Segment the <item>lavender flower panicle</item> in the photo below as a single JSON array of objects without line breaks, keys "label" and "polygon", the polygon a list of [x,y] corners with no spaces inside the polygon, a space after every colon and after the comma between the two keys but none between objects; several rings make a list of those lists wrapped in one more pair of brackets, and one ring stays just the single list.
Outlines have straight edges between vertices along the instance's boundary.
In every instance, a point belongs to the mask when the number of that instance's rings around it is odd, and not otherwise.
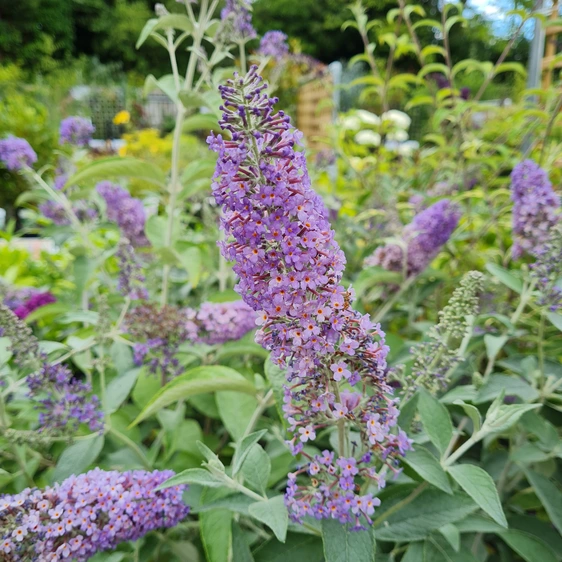
[{"label": "lavender flower panicle", "polygon": [[273,30],[265,33],[260,42],[260,45],[257,54],[263,56],[272,57],[273,59],[278,61],[283,59],[289,52],[289,48],[287,44],[287,35],[281,31]]},{"label": "lavender flower panicle", "polygon": [[13,136],[0,140],[0,162],[1,160],[9,171],[18,171],[27,166],[30,167],[37,161],[37,155],[26,139]]},{"label": "lavender flower panicle", "polygon": [[[219,245],[225,258],[234,262],[239,281],[236,289],[248,305],[258,312],[256,341],[270,351],[273,362],[286,370],[287,382],[284,391],[284,411],[294,435],[289,442],[293,454],[302,454],[306,463],[290,475],[285,498],[292,520],[301,521],[306,514],[321,519],[330,517],[359,526],[372,522],[371,515],[380,502],[369,493],[361,495],[357,478],[371,479],[383,488],[387,470],[398,473],[398,457],[410,448],[410,441],[402,431],[390,433],[397,424],[398,410],[386,378],[386,356],[388,352],[381,327],[352,309],[353,291],[340,285],[346,259],[335,240],[321,198],[311,190],[304,154],[293,149],[303,135],[290,127],[290,119],[282,111],[274,113],[275,98],[268,98],[261,78],[253,67],[245,77],[237,76],[219,89],[224,101],[221,127],[232,135],[232,141],[213,134],[207,139],[210,147],[219,154],[213,185],[214,199],[223,209],[222,227],[230,238]],[[312,456],[303,450],[304,444],[315,440],[317,431],[331,425],[351,426],[357,434],[352,446],[341,439],[340,458],[328,451]],[[384,467],[378,471],[374,464],[377,456]]]},{"label": "lavender flower panicle", "polygon": [[59,131],[60,137],[60,144],[68,143],[80,147],[87,146],[92,138],[95,128],[89,119],[77,116],[72,116],[65,119],[61,122]]},{"label": "lavender flower panicle", "polygon": [[562,220],[558,224],[553,227],[549,238],[535,253],[537,259],[535,263],[531,265],[532,271],[531,275],[535,280],[540,291],[541,295],[538,301],[541,306],[547,306],[550,312],[556,312],[562,310]]},{"label": "lavender flower panicle", "polygon": [[235,43],[245,42],[256,38],[257,34],[252,25],[250,8],[248,0],[226,0],[226,5],[221,11],[221,19],[223,27],[221,34],[225,40]]},{"label": "lavender flower panicle", "polygon": [[373,254],[364,260],[366,266],[380,266],[390,271],[400,272],[405,271],[407,277],[421,273],[438,254],[442,246],[446,243],[457,226],[461,215],[457,207],[447,199],[443,199],[417,214],[411,223],[403,229],[402,237],[406,253],[404,257],[404,248],[397,244],[390,244],[377,248]]},{"label": "lavender flower panicle", "polygon": [[198,311],[193,309],[186,309],[187,321],[187,338],[196,343],[201,343],[212,345],[240,339],[247,333],[255,328],[256,315],[255,311],[242,301],[217,303],[207,302],[202,304]]},{"label": "lavender flower panicle", "polygon": [[511,176],[511,198],[513,202],[513,223],[514,241],[512,252],[514,260],[520,257],[526,252],[535,256],[540,252],[542,247],[547,241],[552,227],[560,221],[560,198],[553,190],[547,174],[540,166],[531,160],[525,160],[514,167]]},{"label": "lavender flower panicle", "polygon": [[56,298],[50,292],[46,291],[46,292],[37,291],[29,297],[24,303],[14,309],[14,313],[18,318],[23,319],[25,318],[35,310],[48,304],[56,303]]},{"label": "lavender flower panicle", "polygon": [[103,416],[97,396],[91,394],[91,387],[74,378],[70,370],[61,364],[50,364],[45,354],[41,353],[36,339],[27,325],[5,306],[0,304],[0,326],[3,336],[10,338],[15,364],[24,369],[31,370],[26,379],[29,390],[29,395],[34,401],[39,413],[39,431],[55,435],[72,434],[82,422],[87,424],[92,432],[103,429]]},{"label": "lavender flower panicle", "polygon": [[146,219],[144,208],[141,200],[133,197],[124,189],[120,186],[107,181],[96,184],[96,191],[104,198],[107,208],[107,215],[110,220],[116,222],[123,234],[130,242],[135,247],[150,245],[144,231]]},{"label": "lavender flower panicle", "polygon": [[113,549],[123,542],[136,540],[155,529],[173,527],[188,515],[190,508],[182,502],[182,494],[187,486],[177,486],[155,491],[157,487],[174,475],[174,471],[158,471],[150,472],[139,470],[125,472],[105,471],[97,468],[84,474],[71,476],[59,484],[44,489],[28,488],[16,495],[0,496],[0,554],[4,562],[25,562],[31,560],[54,562],[70,560],[84,562],[90,559],[95,553]]}]

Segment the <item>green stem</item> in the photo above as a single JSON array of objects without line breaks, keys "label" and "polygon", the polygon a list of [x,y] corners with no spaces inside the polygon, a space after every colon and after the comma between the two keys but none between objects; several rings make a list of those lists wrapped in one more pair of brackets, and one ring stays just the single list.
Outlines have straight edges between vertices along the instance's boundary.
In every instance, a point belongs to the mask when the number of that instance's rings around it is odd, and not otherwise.
[{"label": "green stem", "polygon": [[545,368],[544,343],[545,312],[543,308],[541,312],[539,324],[538,339],[538,347],[539,367],[541,375],[541,380],[544,380]]},{"label": "green stem", "polygon": [[391,309],[398,300],[410,287],[413,283],[417,276],[412,276],[406,279],[399,289],[391,298],[387,300],[385,304],[375,313],[373,321],[376,323],[381,322],[384,317]]},{"label": "green stem", "polygon": [[417,497],[428,487],[428,483],[424,482],[414,490],[413,490],[411,494],[393,506],[378,517],[373,521],[373,527],[376,527],[390,516],[404,507],[409,504]]},{"label": "green stem", "polygon": [[443,467],[447,467],[451,465],[467,451],[482,438],[478,432],[474,434],[453,453],[447,458],[444,458],[441,463]]},{"label": "green stem", "polygon": [[258,404],[241,438],[241,440],[250,434],[253,430],[257,422],[264,411],[269,405],[269,403],[273,395],[273,389],[270,389],[263,397],[258,403]]},{"label": "green stem", "polygon": [[240,41],[238,45],[239,45],[240,63],[241,68],[241,72],[244,76],[247,72],[247,64],[246,60],[245,43],[244,41]]}]

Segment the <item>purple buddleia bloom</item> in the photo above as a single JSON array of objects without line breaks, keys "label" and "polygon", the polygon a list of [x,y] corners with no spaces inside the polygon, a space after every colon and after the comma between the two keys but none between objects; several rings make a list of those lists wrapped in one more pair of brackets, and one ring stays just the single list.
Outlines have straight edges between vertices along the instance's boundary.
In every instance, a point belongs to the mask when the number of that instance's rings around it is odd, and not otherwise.
[{"label": "purple buddleia bloom", "polygon": [[0,496],[0,557],[7,562],[27,562],[32,560],[48,562],[74,561],[85,562],[97,553],[113,549],[123,542],[137,540],[153,530],[174,527],[188,515],[190,508],[181,500],[186,485],[173,486],[156,492],[156,488],[175,475],[170,470],[150,472],[141,470],[123,472],[107,471],[96,468],[84,474],[70,476],[66,480],[44,489],[28,488],[17,494]]},{"label": "purple buddleia bloom", "polygon": [[46,355],[40,352],[38,342],[26,324],[4,305],[0,305],[0,324],[3,328],[5,336],[10,339],[10,349],[14,356],[14,362],[21,368],[29,369],[26,381],[29,391],[29,396],[39,412],[39,426],[38,431],[52,436],[72,435],[81,423],[87,424],[92,432],[103,430],[103,414],[97,396],[91,394],[91,386],[76,379],[68,368],[59,363],[50,363]]},{"label": "purple buddleia bloom", "polygon": [[457,207],[448,200],[443,199],[417,214],[411,223],[404,228],[402,234],[402,245],[390,244],[380,247],[364,261],[367,266],[380,266],[390,271],[405,272],[408,277],[421,273],[437,255],[443,246],[448,240],[458,224],[461,214]]},{"label": "purple buddleia bloom", "polygon": [[276,60],[281,60],[288,54],[289,50],[287,42],[287,35],[280,31],[273,30],[265,33],[260,42],[259,48],[257,52],[259,55],[271,57]]},{"label": "purple buddleia bloom", "polygon": [[202,304],[198,311],[193,309],[186,309],[188,337],[193,342],[211,345],[239,339],[251,330],[255,328],[256,314],[254,310],[242,301],[216,303],[207,302]]},{"label": "purple buddleia bloom", "polygon": [[67,226],[71,224],[71,222],[67,215],[65,210],[63,206],[59,203],[55,201],[49,200],[39,205],[39,210],[44,217],[52,221],[55,225],[60,226]]},{"label": "purple buddleia bloom", "polygon": [[[340,285],[345,266],[345,257],[334,238],[323,202],[311,188],[304,153],[294,149],[301,142],[302,134],[291,128],[289,116],[273,110],[277,99],[268,96],[261,78],[253,67],[245,77],[237,76],[219,88],[223,101],[221,126],[232,139],[211,135],[207,142],[219,155],[212,188],[216,202],[223,210],[221,226],[228,236],[220,245],[223,256],[233,262],[239,281],[236,289],[248,305],[258,313],[256,341],[271,352],[272,361],[285,370],[288,384],[284,388],[284,411],[293,435],[288,444],[293,454],[301,453],[305,444],[316,439],[317,431],[344,421],[358,436],[354,452],[355,468],[344,473],[338,461],[324,459],[324,454],[311,457],[307,454],[305,464],[290,475],[285,500],[292,520],[301,521],[307,514],[319,519],[333,517],[344,523],[372,523],[371,515],[377,502],[372,496],[360,496],[360,484],[357,479],[379,481],[382,477],[371,463],[376,457],[389,470],[395,472],[404,442],[396,431],[398,411],[385,375],[387,348],[380,326],[372,323],[369,317],[353,310],[354,293]],[[341,384],[360,390],[360,400],[354,392],[337,396]]]},{"label": "purple buddleia bloom", "polygon": [[525,160],[514,167],[511,177],[511,198],[513,202],[513,223],[514,243],[512,249],[512,253],[514,260],[520,257],[526,252],[534,256],[540,252],[542,247],[548,239],[552,227],[560,221],[560,198],[553,190],[547,174],[540,166],[531,160]]},{"label": "purple buddleia bloom", "polygon": [[105,199],[107,211],[107,216],[110,221],[116,222],[123,234],[130,242],[134,247],[147,246],[149,243],[144,231],[146,219],[145,211],[141,200],[131,196],[128,191],[120,186],[107,181],[96,184],[96,191]]},{"label": "purple buddleia bloom", "polygon": [[121,294],[133,300],[144,300],[148,298],[148,292],[145,284],[146,279],[142,271],[141,264],[133,247],[126,238],[120,241],[116,255],[119,263],[118,289]]},{"label": "purple buddleia bloom", "polygon": [[60,137],[60,144],[68,143],[80,147],[87,146],[92,138],[95,128],[89,119],[76,116],[72,116],[65,119],[61,122],[59,131]]},{"label": "purple buddleia bloom", "polygon": [[0,161],[3,162],[7,169],[11,171],[17,171],[27,166],[31,167],[37,160],[37,155],[26,139],[10,136],[0,141]]},{"label": "purple buddleia bloom", "polygon": [[221,11],[221,19],[223,27],[221,34],[225,39],[234,43],[245,42],[257,37],[257,34],[252,25],[252,21],[249,2],[246,0],[226,0],[225,6]]}]

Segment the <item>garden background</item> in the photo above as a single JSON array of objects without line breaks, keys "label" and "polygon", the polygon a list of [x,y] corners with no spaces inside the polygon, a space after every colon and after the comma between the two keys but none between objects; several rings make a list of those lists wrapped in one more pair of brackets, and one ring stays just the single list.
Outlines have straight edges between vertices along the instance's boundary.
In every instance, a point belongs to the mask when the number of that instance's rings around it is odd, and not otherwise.
[{"label": "garden background", "polygon": [[558,3],[524,0],[454,3],[440,1],[362,0],[349,5],[338,0],[182,0],[157,3],[140,0],[23,0],[0,9],[0,560],[295,562],[549,562],[562,560],[562,306],[561,111]]}]

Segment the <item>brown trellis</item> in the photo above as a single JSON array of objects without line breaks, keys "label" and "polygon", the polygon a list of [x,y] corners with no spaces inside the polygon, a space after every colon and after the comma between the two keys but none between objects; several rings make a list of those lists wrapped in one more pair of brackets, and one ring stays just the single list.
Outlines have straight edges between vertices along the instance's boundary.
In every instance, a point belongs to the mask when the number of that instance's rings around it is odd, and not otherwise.
[{"label": "brown trellis", "polygon": [[297,98],[297,126],[303,133],[309,147],[314,150],[318,150],[327,147],[326,140],[329,134],[329,127],[333,121],[332,82],[329,76],[314,80],[303,85],[299,90]]}]

